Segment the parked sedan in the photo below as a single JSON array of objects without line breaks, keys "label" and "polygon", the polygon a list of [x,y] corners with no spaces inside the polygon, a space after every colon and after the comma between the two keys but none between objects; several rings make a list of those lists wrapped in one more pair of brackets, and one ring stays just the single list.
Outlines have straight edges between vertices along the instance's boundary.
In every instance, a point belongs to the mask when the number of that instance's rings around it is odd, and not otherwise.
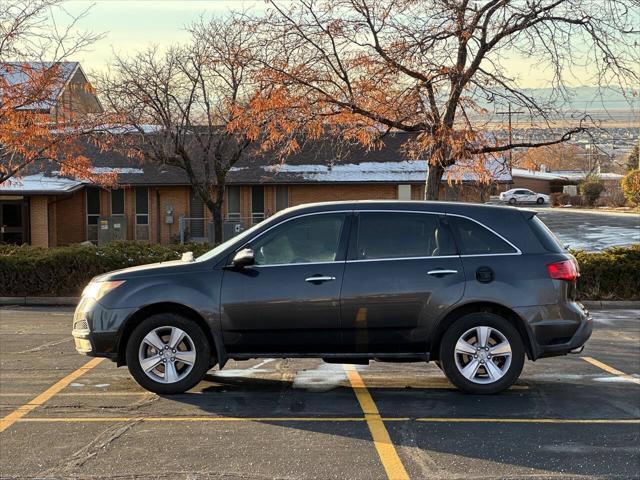
[{"label": "parked sedan", "polygon": [[108,358],[127,367],[137,382],[147,390],[168,395],[193,388],[216,363],[221,369],[229,359],[318,357],[329,363],[367,364],[371,360],[394,362],[436,362],[454,385],[470,393],[496,393],[512,385],[520,374],[526,357],[532,360],[580,351],[592,332],[592,320],[576,298],[577,263],[536,216],[536,212],[502,207],[440,202],[335,202],[314,204],[287,209],[199,257],[126,269],[97,276],[86,288],[74,318],[73,333],[79,353]]},{"label": "parked sedan", "polygon": [[540,205],[551,202],[549,195],[534,192],[528,189],[516,188],[500,193],[500,201],[507,202],[512,205],[518,204],[533,203]]}]

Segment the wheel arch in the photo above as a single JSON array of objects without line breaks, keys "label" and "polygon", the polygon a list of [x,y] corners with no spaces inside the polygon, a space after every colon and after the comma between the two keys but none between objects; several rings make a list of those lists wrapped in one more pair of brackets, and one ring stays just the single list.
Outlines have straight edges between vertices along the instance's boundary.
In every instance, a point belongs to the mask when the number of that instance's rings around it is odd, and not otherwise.
[{"label": "wheel arch", "polygon": [[155,314],[168,313],[176,314],[195,321],[204,332],[211,348],[212,356],[212,363],[211,367],[218,363],[222,365],[226,362],[226,357],[221,339],[213,333],[209,325],[200,313],[192,308],[183,304],[172,302],[161,302],[159,303],[149,304],[138,310],[128,317],[123,326],[119,335],[117,349],[117,365],[120,366],[126,365],[126,347],[128,339],[135,328],[138,325],[145,319]]},{"label": "wheel arch", "polygon": [[430,346],[430,360],[438,360],[441,340],[445,332],[453,323],[467,314],[484,312],[498,315],[509,321],[519,332],[523,342],[528,359],[535,359],[531,335],[523,319],[513,310],[501,304],[487,301],[468,303],[457,307],[446,314],[440,321],[435,329]]}]

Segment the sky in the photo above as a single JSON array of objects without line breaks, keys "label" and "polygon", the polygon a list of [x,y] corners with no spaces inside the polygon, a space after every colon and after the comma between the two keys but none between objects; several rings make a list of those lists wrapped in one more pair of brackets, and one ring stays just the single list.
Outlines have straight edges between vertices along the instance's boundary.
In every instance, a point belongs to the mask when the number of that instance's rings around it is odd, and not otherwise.
[{"label": "sky", "polygon": [[[114,53],[121,55],[130,55],[153,44],[161,48],[188,41],[188,35],[184,27],[204,15],[206,17],[224,15],[232,10],[249,10],[259,12],[267,8],[265,0],[66,0],[63,6],[73,15],[77,15],[89,8],[87,15],[79,24],[79,28],[104,33],[105,37],[88,50],[77,55],[72,60],[79,60],[87,73],[106,69]],[[518,77],[520,86],[526,88],[547,87],[552,74],[533,65],[529,59],[513,57],[507,60],[503,57],[502,62],[509,67],[510,72]],[[580,79],[588,77],[576,69],[572,86],[580,85]]]}]

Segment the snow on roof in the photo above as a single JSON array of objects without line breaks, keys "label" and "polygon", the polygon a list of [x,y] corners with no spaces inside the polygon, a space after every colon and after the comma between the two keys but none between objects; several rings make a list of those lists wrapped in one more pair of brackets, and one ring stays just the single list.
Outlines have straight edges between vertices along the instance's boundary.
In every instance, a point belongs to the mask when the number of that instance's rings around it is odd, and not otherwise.
[{"label": "snow on roof", "polygon": [[[575,181],[582,180],[588,176],[590,172],[576,171],[566,171],[544,172],[532,170],[516,168],[512,168],[512,173],[513,177],[536,179],[552,180],[569,181],[567,180]],[[595,175],[604,180],[618,180],[623,178],[623,175],[612,173],[600,173]]]},{"label": "snow on roof", "polygon": [[554,173],[544,172],[533,170],[516,168],[512,168],[512,177],[530,178],[550,180],[566,180],[566,178]]},{"label": "snow on roof", "polygon": [[61,82],[53,88],[48,98],[20,107],[20,110],[48,110],[53,106],[66,85],[79,66],[78,62],[5,62],[0,64],[0,74],[8,85],[14,86],[15,85],[26,84],[30,82],[32,72],[42,72],[57,65],[59,69],[60,78]]},{"label": "snow on roof", "polygon": [[[288,164],[272,165],[265,165],[261,167],[265,172],[276,173],[300,174],[303,180],[326,182],[420,182],[425,180],[427,172],[427,160],[406,160],[394,162],[368,162],[330,165],[312,164],[292,165]],[[473,172],[464,172],[460,174],[447,168],[443,176],[443,180],[462,181],[473,181],[478,180],[478,176]],[[493,173],[494,181],[510,181],[511,177],[506,169],[496,168],[496,163],[487,166],[487,170]]]},{"label": "snow on roof", "polygon": [[126,174],[144,174],[144,170],[142,168],[120,167],[92,167],[90,172],[97,174],[105,174],[109,173]]},{"label": "snow on roof", "polygon": [[0,193],[7,194],[24,194],[28,193],[33,194],[60,194],[71,193],[82,186],[83,182],[55,176],[53,177],[40,173],[29,175],[18,178],[11,178],[0,184]]}]

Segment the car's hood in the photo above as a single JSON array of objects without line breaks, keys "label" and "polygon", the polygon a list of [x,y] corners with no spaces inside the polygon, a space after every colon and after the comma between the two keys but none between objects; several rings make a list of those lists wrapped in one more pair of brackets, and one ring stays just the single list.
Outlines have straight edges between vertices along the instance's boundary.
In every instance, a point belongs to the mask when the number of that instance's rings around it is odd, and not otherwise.
[{"label": "car's hood", "polygon": [[131,267],[106,273],[95,277],[92,281],[98,281],[121,280],[139,277],[159,275],[165,275],[179,273],[185,273],[206,268],[206,262],[189,262],[180,260],[176,260],[149,264]]}]

